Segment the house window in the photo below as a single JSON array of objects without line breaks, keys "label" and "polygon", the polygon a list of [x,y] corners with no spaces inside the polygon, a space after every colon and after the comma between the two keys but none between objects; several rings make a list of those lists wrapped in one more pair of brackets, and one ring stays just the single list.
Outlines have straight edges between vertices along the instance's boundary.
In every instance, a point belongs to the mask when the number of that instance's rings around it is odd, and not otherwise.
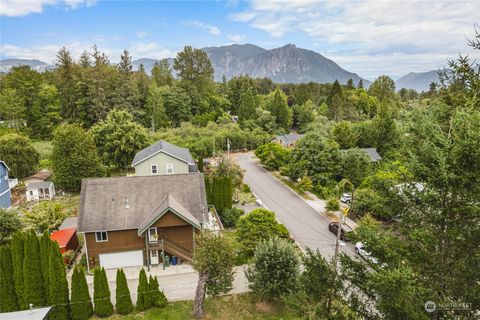
[{"label": "house window", "polygon": [[151,252],[151,256],[153,257],[157,257],[157,252],[158,251],[154,250],[152,251]]},{"label": "house window", "polygon": [[33,196],[33,191],[29,191],[30,196]]},{"label": "house window", "polygon": [[96,234],[96,242],[104,242],[108,241],[107,232],[105,231],[100,231],[102,232],[98,232],[94,233]]},{"label": "house window", "polygon": [[174,173],[174,169],[173,164],[167,164],[166,167],[166,174],[172,174]]},{"label": "house window", "polygon": [[155,227],[151,228],[150,227],[148,231],[149,235],[149,241],[152,242],[157,242],[158,240],[157,228]]},{"label": "house window", "polygon": [[155,164],[151,166],[151,173],[154,174],[158,174],[158,166]]}]

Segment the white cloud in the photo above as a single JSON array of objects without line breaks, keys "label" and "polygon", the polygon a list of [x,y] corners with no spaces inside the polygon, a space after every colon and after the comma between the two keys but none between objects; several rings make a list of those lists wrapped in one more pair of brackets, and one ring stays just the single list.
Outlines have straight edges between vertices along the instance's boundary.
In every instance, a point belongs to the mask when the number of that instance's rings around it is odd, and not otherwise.
[{"label": "white cloud", "polygon": [[195,21],[189,21],[183,24],[188,27],[194,27],[206,30],[211,34],[214,35],[221,35],[221,33],[220,29],[216,26],[211,25],[203,22]]},{"label": "white cloud", "polygon": [[230,34],[226,36],[233,42],[236,43],[243,42],[245,38],[245,35],[235,34]]},{"label": "white cloud", "polygon": [[[56,55],[61,47],[65,46],[71,53],[74,59],[78,59],[84,50],[91,51],[91,49],[95,43],[77,42],[71,42],[73,43],[61,44],[53,44],[38,46],[27,48],[17,46],[9,44],[0,44],[0,57],[5,58],[38,59],[47,63],[54,64]],[[163,47],[154,42],[134,42],[125,47],[111,47],[107,45],[98,45],[98,49],[106,54],[112,62],[118,62],[124,49],[127,49],[134,59],[146,57],[159,59],[161,58],[174,57],[176,52]]]},{"label": "white cloud", "polygon": [[144,38],[149,35],[148,34],[147,32],[138,31],[137,33],[136,31],[136,37],[140,39],[143,38]]},{"label": "white cloud", "polygon": [[97,0],[0,0],[0,15],[12,17],[17,16],[24,16],[33,13],[42,13],[45,6],[56,6],[67,9],[75,9],[81,6],[91,6],[95,4]]},{"label": "white cloud", "polygon": [[415,70],[409,68],[424,66],[444,66],[446,57],[454,58],[459,52],[468,52],[465,37],[473,36],[473,23],[479,22],[480,1],[399,1],[377,0],[354,1],[284,0],[268,1],[252,0],[247,10],[229,15],[232,20],[245,22],[257,29],[263,30],[276,39],[280,39],[289,34],[303,34],[317,44],[315,50],[337,61],[343,66],[364,76],[371,77],[388,71],[398,74]]}]

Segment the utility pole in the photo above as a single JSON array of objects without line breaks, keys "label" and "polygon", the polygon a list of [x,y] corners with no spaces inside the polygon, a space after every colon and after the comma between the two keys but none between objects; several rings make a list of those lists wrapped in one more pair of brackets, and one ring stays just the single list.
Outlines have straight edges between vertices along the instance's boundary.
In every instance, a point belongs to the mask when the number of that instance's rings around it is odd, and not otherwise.
[{"label": "utility pole", "polygon": [[[340,211],[339,212],[339,219],[337,233],[335,250],[334,259],[334,263],[335,271],[337,271],[338,261],[338,255],[340,247],[340,242],[342,226],[343,218],[344,216],[348,215],[349,209],[348,207]],[[343,215],[342,213],[343,210]]]}]

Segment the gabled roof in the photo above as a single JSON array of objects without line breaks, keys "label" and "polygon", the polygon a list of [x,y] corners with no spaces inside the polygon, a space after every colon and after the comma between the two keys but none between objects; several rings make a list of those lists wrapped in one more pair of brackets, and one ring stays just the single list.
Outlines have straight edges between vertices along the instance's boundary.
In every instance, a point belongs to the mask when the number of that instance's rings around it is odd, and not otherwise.
[{"label": "gabled roof", "polygon": [[154,144],[136,153],[136,154],[132,163],[132,167],[161,152],[162,152],[171,156],[190,165],[196,165],[188,149],[179,147],[175,145],[169,143],[163,140],[160,140]]},{"label": "gabled roof", "polygon": [[7,170],[10,171],[9,167],[8,167],[4,161],[0,160],[0,163],[4,165]]},{"label": "gabled roof", "polygon": [[[377,148],[358,148],[358,150],[360,150],[366,153],[370,157],[370,161],[372,162],[376,162],[383,159],[381,157],[378,153],[376,149]],[[342,149],[341,152],[346,152],[354,149]]]},{"label": "gabled roof", "polygon": [[20,320],[18,319],[27,320],[41,320],[46,319],[47,315],[51,309],[53,307],[46,307],[42,308],[39,308],[31,310],[13,311],[15,312],[2,313],[0,318],[3,320]]},{"label": "gabled roof", "polygon": [[120,177],[84,179],[82,183],[77,231],[82,232],[90,232],[106,230],[117,230],[138,229],[151,217],[166,207],[160,207],[169,194],[168,205],[180,215],[198,225],[203,221],[202,211],[207,210],[207,205],[203,173],[192,173],[169,175]]},{"label": "gabled roof", "polygon": [[286,145],[290,145],[295,143],[298,140],[304,136],[304,134],[283,134],[285,135],[281,135],[274,137],[279,140]]},{"label": "gabled roof", "polygon": [[52,171],[45,169],[43,169],[33,175],[25,178],[24,180],[36,179],[40,179],[45,181],[46,180],[52,175]]},{"label": "gabled roof", "polygon": [[57,242],[60,248],[66,247],[66,246],[72,237],[75,236],[76,232],[76,228],[74,226],[73,228],[69,228],[53,232],[50,236],[50,240],[51,239]]},{"label": "gabled roof", "polygon": [[200,229],[200,221],[180,204],[171,194],[168,194],[162,202],[152,212],[142,223],[138,229],[138,235],[142,234],[154,223],[159,220],[162,216],[168,212],[172,212],[179,217],[199,229]]},{"label": "gabled roof", "polygon": [[28,184],[27,189],[28,190],[38,189],[43,188],[50,188],[53,184],[53,182],[49,181],[43,181],[41,182],[35,182]]}]

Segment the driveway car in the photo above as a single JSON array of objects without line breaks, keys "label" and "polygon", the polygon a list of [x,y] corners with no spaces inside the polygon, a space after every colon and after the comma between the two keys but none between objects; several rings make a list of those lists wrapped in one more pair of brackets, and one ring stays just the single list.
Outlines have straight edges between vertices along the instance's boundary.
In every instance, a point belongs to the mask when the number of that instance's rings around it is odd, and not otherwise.
[{"label": "driveway car", "polygon": [[[350,234],[353,230],[348,226],[344,224],[342,224],[342,227],[340,237],[341,240],[349,240],[349,232]],[[337,235],[338,229],[339,224],[336,222],[333,222],[329,223],[329,230],[336,235]]]},{"label": "driveway car", "polygon": [[342,194],[342,195],[340,199],[341,202],[346,203],[351,203],[352,199],[352,195],[349,193],[346,193]]},{"label": "driveway car", "polygon": [[371,253],[365,250],[363,243],[359,242],[358,241],[355,245],[355,250],[357,254],[367,261],[372,263],[373,264],[378,264],[378,260],[375,257],[371,256]]}]

